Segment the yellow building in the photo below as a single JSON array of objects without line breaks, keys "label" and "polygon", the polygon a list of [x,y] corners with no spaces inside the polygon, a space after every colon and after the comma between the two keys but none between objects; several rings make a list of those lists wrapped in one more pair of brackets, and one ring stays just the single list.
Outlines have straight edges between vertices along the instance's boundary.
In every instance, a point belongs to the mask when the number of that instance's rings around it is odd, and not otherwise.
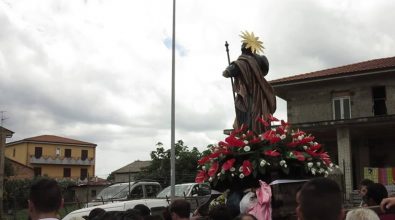
[{"label": "yellow building", "polygon": [[46,176],[58,179],[66,178],[85,180],[88,176],[90,177],[95,176],[95,149],[97,145],[92,143],[51,135],[42,135],[8,143],[7,142],[5,150],[5,156],[10,159],[33,168],[35,176]]}]

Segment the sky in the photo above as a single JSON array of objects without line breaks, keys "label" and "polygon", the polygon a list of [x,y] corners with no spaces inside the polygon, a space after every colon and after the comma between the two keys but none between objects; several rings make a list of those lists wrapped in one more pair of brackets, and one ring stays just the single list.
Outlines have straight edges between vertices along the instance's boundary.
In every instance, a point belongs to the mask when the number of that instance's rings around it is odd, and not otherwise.
[{"label": "sky", "polygon": [[[119,0],[37,0],[0,0],[0,110],[5,111],[3,126],[15,132],[9,142],[40,135],[56,135],[97,144],[96,153],[96,176],[105,177],[111,172],[136,160],[149,160],[157,142],[162,142],[164,148],[170,149],[172,7],[173,0],[147,0],[141,1]],[[216,143],[224,138],[223,130],[233,127],[234,111],[230,80],[222,77],[222,71],[228,66],[224,43],[228,40],[231,60],[235,60],[240,54],[240,31],[253,31],[264,43],[264,53],[269,59],[270,69],[266,79],[271,80],[373,59],[394,56],[395,46],[395,1],[389,0],[282,0],[184,0],[176,2],[175,117],[175,139],[184,141],[187,146],[204,150],[208,144]],[[286,119],[286,101],[279,99],[275,117]]]}]

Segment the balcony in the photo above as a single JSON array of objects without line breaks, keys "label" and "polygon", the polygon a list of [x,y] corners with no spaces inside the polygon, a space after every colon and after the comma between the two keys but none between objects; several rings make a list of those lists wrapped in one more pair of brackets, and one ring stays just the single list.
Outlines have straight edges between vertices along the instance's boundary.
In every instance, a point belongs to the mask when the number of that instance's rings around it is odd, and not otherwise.
[{"label": "balcony", "polygon": [[48,156],[44,155],[38,158],[34,155],[30,155],[30,161],[29,159],[30,164],[42,164],[61,165],[84,165],[88,166],[93,165],[95,164],[95,160],[92,158],[87,158],[83,160],[79,157],[70,157],[52,156]]}]

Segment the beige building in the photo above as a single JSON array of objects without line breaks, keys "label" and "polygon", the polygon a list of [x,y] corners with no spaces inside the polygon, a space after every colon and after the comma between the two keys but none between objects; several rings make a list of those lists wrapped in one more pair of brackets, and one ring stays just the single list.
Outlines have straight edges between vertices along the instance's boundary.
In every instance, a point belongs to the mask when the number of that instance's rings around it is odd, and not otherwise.
[{"label": "beige building", "polygon": [[95,176],[95,149],[97,145],[92,143],[57,136],[51,135],[42,135],[8,143],[6,144],[5,153],[6,157],[21,164],[33,168],[35,176],[41,175],[57,179],[67,178],[77,180],[83,180],[90,176]]},{"label": "beige building", "polygon": [[114,182],[123,182],[136,181],[135,176],[142,171],[143,168],[148,167],[151,163],[151,161],[143,161],[137,160],[119,169],[112,172],[114,175]]},{"label": "beige building", "polygon": [[362,62],[274,80],[270,82],[275,90],[277,96],[287,101],[287,112],[288,120],[292,125],[313,134],[339,165],[344,174],[344,184],[347,198],[351,191],[356,188],[360,180],[367,177],[384,184],[391,183],[395,176],[395,162],[394,158],[395,150],[395,57],[390,57]]}]

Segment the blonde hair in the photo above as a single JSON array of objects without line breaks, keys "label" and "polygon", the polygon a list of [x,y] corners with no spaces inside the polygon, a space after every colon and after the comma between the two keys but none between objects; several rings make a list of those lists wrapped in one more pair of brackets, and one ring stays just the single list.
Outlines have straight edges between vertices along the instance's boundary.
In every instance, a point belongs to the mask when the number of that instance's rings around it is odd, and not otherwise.
[{"label": "blonde hair", "polygon": [[380,220],[378,216],[375,212],[370,209],[366,208],[357,208],[359,209],[354,209],[349,211],[346,216],[346,220]]}]

